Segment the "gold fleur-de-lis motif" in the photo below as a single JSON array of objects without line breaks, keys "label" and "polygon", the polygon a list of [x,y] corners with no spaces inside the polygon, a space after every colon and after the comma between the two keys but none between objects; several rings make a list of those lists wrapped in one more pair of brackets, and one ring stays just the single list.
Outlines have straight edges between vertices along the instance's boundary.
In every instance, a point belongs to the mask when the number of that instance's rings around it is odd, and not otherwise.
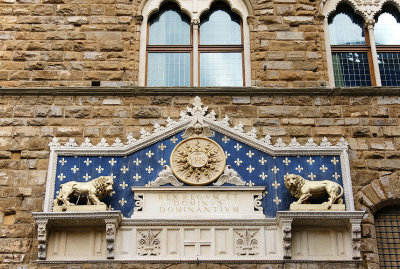
[{"label": "gold fleur-de-lis motif", "polygon": [[263,156],[259,161],[263,166],[267,161],[266,158],[265,160]]},{"label": "gold fleur-de-lis motif", "polygon": [[336,179],[334,180],[339,180],[337,179],[341,177],[340,176],[336,171],[334,175],[331,176],[334,178]]},{"label": "gold fleur-de-lis motif", "polygon": [[281,198],[280,200],[278,196],[275,196],[277,197],[273,200],[276,205],[279,205],[280,201],[281,203]]},{"label": "gold fleur-de-lis motif", "polygon": [[135,158],[137,159],[132,162],[135,164],[137,165],[135,166],[140,166],[138,165],[142,162],[139,158]]},{"label": "gold fleur-de-lis motif", "polygon": [[248,170],[250,174],[256,169],[250,165],[248,165],[250,166],[245,169]]},{"label": "gold fleur-de-lis motif", "polygon": [[336,157],[332,157],[334,158],[330,161],[335,165],[340,161],[337,159],[336,158]]},{"label": "gold fleur-de-lis motif", "polygon": [[124,182],[126,181],[124,181],[120,184],[119,184],[122,189],[124,190],[124,189],[129,185]]},{"label": "gold fleur-de-lis motif", "polygon": [[91,178],[90,174],[89,176],[87,172],[84,177],[83,175],[83,180],[84,178],[86,182],[87,181]]},{"label": "gold fleur-de-lis motif", "polygon": [[66,165],[64,164],[68,162],[63,158],[59,160],[59,162],[61,165],[62,166]]},{"label": "gold fleur-de-lis motif", "polygon": [[92,159],[91,161],[88,157],[84,162],[88,167],[92,162]]},{"label": "gold fleur-de-lis motif", "polygon": [[230,155],[230,152],[229,154],[226,150],[225,153],[226,160]]},{"label": "gold fleur-de-lis motif", "polygon": [[75,166],[70,169],[72,170],[74,174],[78,171],[79,171],[79,168],[75,165],[73,165]]},{"label": "gold fleur-de-lis motif", "polygon": [[234,147],[238,152],[242,147],[238,142]]},{"label": "gold fleur-de-lis motif", "polygon": [[310,178],[311,180],[315,180],[313,179],[317,176],[315,175],[311,172],[308,176],[308,178]]},{"label": "gold fleur-de-lis motif", "polygon": [[276,189],[280,186],[280,182],[279,184],[275,179],[274,183],[272,183],[272,186]]},{"label": "gold fleur-de-lis motif", "polygon": [[307,163],[309,163],[310,165],[314,165],[312,164],[316,161],[314,160],[310,157],[307,161]]},{"label": "gold fleur-de-lis motif", "polygon": [[113,166],[115,166],[113,165],[117,163],[116,159],[115,161],[113,157],[111,160],[109,160],[110,165]]},{"label": "gold fleur-de-lis motif", "polygon": [[284,161],[283,159],[283,163],[287,166],[291,163],[291,160],[286,157]]},{"label": "gold fleur-de-lis motif", "polygon": [[252,155],[253,157],[255,153],[253,153],[250,149],[248,153],[245,154],[250,158],[252,158]]},{"label": "gold fleur-de-lis motif", "polygon": [[136,182],[140,181],[138,180],[141,179],[141,176],[139,175],[138,174],[137,172],[135,176],[133,176],[133,180],[134,178]]},{"label": "gold fleur-de-lis motif", "polygon": [[329,169],[323,165],[320,167],[320,169],[324,174],[326,171],[327,170]]},{"label": "gold fleur-de-lis motif", "polygon": [[150,149],[146,154],[150,159],[154,154]]},{"label": "gold fleur-de-lis motif", "polygon": [[234,162],[237,166],[240,166],[242,162],[238,157]]},{"label": "gold fleur-de-lis motif", "polygon": [[263,179],[261,180],[265,180],[266,177],[267,179],[268,175],[263,172],[261,172],[263,173],[258,176],[261,178]]},{"label": "gold fleur-de-lis motif", "polygon": [[129,171],[129,168],[124,165],[123,166],[120,170],[120,172],[121,170],[123,174],[126,174],[127,171]]},{"label": "gold fleur-de-lis motif", "polygon": [[116,179],[116,176],[112,173],[109,175],[114,179]]},{"label": "gold fleur-de-lis motif", "polygon": [[297,170],[300,174],[302,170],[305,170],[299,165],[294,169]]},{"label": "gold fleur-de-lis motif", "polygon": [[100,167],[98,167],[95,169],[98,173],[99,174],[105,169],[101,167],[101,165],[98,166]]},{"label": "gold fleur-de-lis motif", "polygon": [[158,147],[162,152],[166,147],[162,142]]},{"label": "gold fleur-de-lis motif", "polygon": [[158,163],[162,166],[164,166],[164,165],[167,161],[162,158],[159,160],[158,159]]},{"label": "gold fleur-de-lis motif", "polygon": [[148,174],[152,174],[150,173],[154,170],[150,165],[145,169],[148,173]]},{"label": "gold fleur-de-lis motif", "polygon": [[109,196],[112,197],[114,193],[115,194],[117,192],[113,191],[110,193],[109,192]]},{"label": "gold fleur-de-lis motif", "polygon": [[222,139],[222,140],[225,144],[229,142],[231,140],[226,136],[225,135]]},{"label": "gold fleur-de-lis motif", "polygon": [[62,173],[61,173],[56,177],[61,181],[67,177]]},{"label": "gold fleur-de-lis motif", "polygon": [[177,139],[174,135],[170,140],[173,144],[176,144],[177,140],[178,142],[178,137]]},{"label": "gold fleur-de-lis motif", "polygon": [[128,202],[123,198],[119,200],[119,202],[121,205],[122,207]]},{"label": "gold fleur-de-lis motif", "polygon": [[279,168],[275,166],[271,169],[274,173],[274,174],[278,174],[277,173],[279,170]]},{"label": "gold fleur-de-lis motif", "polygon": [[247,186],[251,186],[250,187],[255,185],[251,180],[247,183],[246,184]]}]

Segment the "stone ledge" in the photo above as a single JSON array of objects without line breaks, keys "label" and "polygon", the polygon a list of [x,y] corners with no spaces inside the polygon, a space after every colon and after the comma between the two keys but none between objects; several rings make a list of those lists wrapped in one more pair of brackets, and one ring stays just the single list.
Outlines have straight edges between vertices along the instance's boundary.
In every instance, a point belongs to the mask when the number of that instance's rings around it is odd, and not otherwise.
[{"label": "stone ledge", "polygon": [[15,88],[0,88],[0,95],[17,95],[21,96],[30,95],[39,95],[68,96],[72,95],[81,96],[89,95],[106,96],[143,96],[166,95],[186,95],[190,96],[197,95],[204,96],[204,95],[256,96],[265,95],[269,96],[276,95],[290,95],[325,96],[400,96],[400,87],[364,87],[342,88],[276,88],[254,87],[55,87],[25,88],[17,87]]}]

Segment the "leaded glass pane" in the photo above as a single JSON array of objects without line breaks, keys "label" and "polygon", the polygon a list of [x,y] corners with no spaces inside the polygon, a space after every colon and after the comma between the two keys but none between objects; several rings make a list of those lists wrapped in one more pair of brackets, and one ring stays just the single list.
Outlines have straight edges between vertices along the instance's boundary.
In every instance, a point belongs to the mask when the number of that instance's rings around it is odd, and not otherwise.
[{"label": "leaded glass pane", "polygon": [[375,37],[375,41],[377,45],[400,45],[400,24],[399,20],[400,20],[399,12],[394,8],[390,6],[384,8],[383,12],[379,15],[376,23],[374,29]]},{"label": "leaded glass pane", "polygon": [[378,57],[379,69],[381,78],[382,86],[400,86],[400,53],[398,52],[388,52],[386,53],[378,53]]},{"label": "leaded glass pane", "polygon": [[371,79],[369,67],[368,62],[368,57],[367,53],[351,52],[345,53],[332,53],[333,66],[335,82],[335,87],[346,87],[367,86],[371,86]]},{"label": "leaded glass pane", "polygon": [[148,62],[147,85],[150,86],[190,86],[190,53],[148,53]]},{"label": "leaded glass pane", "polygon": [[330,44],[333,45],[366,45],[362,24],[362,19],[351,10],[351,8],[345,6],[338,9],[337,14],[330,18],[329,24]]},{"label": "leaded glass pane", "polygon": [[178,8],[173,6],[169,6],[163,8],[156,14],[151,17],[149,21],[149,45],[190,45],[190,21],[189,17],[184,14],[180,12]]},{"label": "leaded glass pane", "polygon": [[243,86],[242,53],[200,53],[200,86]]},{"label": "leaded glass pane", "polygon": [[376,214],[375,219],[376,238],[379,256],[380,268],[400,268],[400,228],[400,211],[398,206],[394,206],[381,211]]},{"label": "leaded glass pane", "polygon": [[201,17],[200,32],[200,45],[239,45],[242,43],[241,39],[241,35],[240,16],[234,13],[230,10],[229,6],[223,5],[219,5],[213,8],[212,8],[210,12]]}]

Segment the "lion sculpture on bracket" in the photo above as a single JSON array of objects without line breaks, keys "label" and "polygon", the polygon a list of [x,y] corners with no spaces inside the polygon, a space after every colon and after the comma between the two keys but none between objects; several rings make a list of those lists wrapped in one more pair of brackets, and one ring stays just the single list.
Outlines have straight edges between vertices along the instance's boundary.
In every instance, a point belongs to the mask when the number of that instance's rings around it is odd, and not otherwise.
[{"label": "lion sculpture on bracket", "polygon": [[[343,187],[337,183],[329,180],[317,181],[310,181],[303,178],[302,176],[294,174],[287,174],[284,178],[284,182],[286,187],[294,197],[298,199],[297,201],[292,203],[289,209],[295,211],[300,211],[302,210],[307,211],[311,210],[312,211],[327,210],[344,211],[345,207],[342,197],[344,193],[343,191]],[[328,201],[321,204],[308,204],[310,198],[319,198],[324,196],[326,194],[328,197]],[[333,203],[337,202],[337,204]]]},{"label": "lion sculpture on bracket", "polygon": [[[113,191],[113,184],[114,184],[112,176],[101,176],[88,182],[84,182],[70,181],[60,185],[59,195],[54,200],[55,205],[53,211],[103,211],[107,208],[105,204],[99,200],[105,198],[105,196]],[[87,200],[87,205],[83,206],[77,206],[70,202],[70,198],[74,197],[78,199],[83,196],[86,196]]]}]

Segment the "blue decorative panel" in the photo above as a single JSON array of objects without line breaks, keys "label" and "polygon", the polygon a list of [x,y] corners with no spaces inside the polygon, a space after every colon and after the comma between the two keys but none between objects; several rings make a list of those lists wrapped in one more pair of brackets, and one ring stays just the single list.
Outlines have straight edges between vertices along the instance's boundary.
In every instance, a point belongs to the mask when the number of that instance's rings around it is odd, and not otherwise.
[{"label": "blue decorative panel", "polygon": [[[227,158],[227,164],[237,171],[248,186],[266,186],[266,193],[262,200],[265,216],[270,217],[275,217],[277,211],[288,210],[290,205],[294,200],[284,185],[284,176],[289,173],[297,174],[309,180],[332,180],[343,186],[340,156],[285,156],[273,157],[236,140],[216,132],[212,139],[218,143],[224,150]],[[61,184],[70,181],[89,181],[100,176],[114,176],[114,192],[105,198],[104,202],[113,209],[120,210],[125,217],[129,217],[133,214],[134,204],[133,194],[130,188],[134,186],[144,186],[150,181],[154,180],[165,164],[169,165],[169,160],[172,150],[182,139],[182,132],[124,157],[118,156],[58,156],[55,183],[55,189],[58,193]]]}]

